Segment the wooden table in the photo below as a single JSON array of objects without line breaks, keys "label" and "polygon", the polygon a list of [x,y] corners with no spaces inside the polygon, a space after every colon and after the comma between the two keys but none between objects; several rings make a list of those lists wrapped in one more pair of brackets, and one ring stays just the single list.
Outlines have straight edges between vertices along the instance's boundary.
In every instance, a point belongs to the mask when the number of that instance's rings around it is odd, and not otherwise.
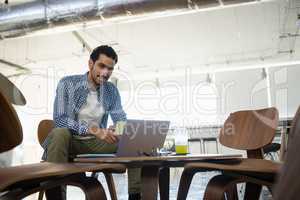
[{"label": "wooden table", "polygon": [[216,163],[221,162],[223,163],[235,159],[239,159],[243,156],[240,154],[233,154],[229,155],[219,154],[201,154],[199,155],[193,155],[171,156],[151,156],[129,157],[102,158],[77,158],[74,160],[75,162],[94,163],[99,163],[103,164],[106,163],[123,164],[127,166],[127,168],[134,168],[138,167],[142,169],[142,196],[144,200],[153,200],[157,199],[158,189],[158,185],[160,190],[160,199],[166,200],[169,199],[170,170],[171,167],[183,167],[186,163],[199,162],[205,162]]}]

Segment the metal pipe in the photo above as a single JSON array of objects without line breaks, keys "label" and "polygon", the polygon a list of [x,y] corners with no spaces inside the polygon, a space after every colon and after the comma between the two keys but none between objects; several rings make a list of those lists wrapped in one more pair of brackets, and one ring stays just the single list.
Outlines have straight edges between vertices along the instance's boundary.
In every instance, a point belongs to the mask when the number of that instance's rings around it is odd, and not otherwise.
[{"label": "metal pipe", "polygon": [[[169,12],[181,14],[181,13],[204,8],[220,6],[220,0],[36,0],[36,1],[10,6],[5,6],[0,9],[0,39],[22,36],[29,34],[38,30],[55,27],[73,24],[81,24],[89,21],[100,22],[110,19],[120,17],[124,19],[133,18],[139,16],[155,14],[162,15],[166,12]],[[231,3],[242,3],[256,0],[231,0]]]}]

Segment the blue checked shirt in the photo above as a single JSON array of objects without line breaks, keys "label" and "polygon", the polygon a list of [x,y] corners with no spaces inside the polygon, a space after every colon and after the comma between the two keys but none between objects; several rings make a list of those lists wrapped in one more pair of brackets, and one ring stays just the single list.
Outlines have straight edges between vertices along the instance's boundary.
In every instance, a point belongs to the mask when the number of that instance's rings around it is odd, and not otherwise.
[{"label": "blue checked shirt", "polygon": [[[54,103],[54,107],[53,118],[55,123],[55,127],[68,128],[73,134],[85,136],[88,132],[88,125],[84,122],[78,122],[78,116],[80,109],[86,102],[89,91],[88,86],[88,72],[87,74],[69,76],[62,78],[59,82],[57,87],[55,100]],[[108,115],[110,115],[114,124],[118,121],[126,121],[126,114],[122,108],[120,95],[118,89],[110,82],[105,82],[97,88],[98,97],[98,101],[103,105],[105,112],[99,125],[100,128],[106,128],[107,126]],[[49,142],[47,137],[42,146],[45,150],[43,157],[43,159],[46,158],[46,149]]]}]

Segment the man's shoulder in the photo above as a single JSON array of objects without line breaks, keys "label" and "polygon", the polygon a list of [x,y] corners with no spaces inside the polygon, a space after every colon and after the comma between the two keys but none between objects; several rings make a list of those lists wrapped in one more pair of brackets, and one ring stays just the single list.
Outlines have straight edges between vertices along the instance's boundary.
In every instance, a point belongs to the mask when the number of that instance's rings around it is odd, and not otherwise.
[{"label": "man's shoulder", "polygon": [[84,75],[71,75],[63,77],[60,81],[62,83],[66,83],[64,84],[69,83],[77,83],[83,80],[84,79]]},{"label": "man's shoulder", "polygon": [[108,81],[107,83],[106,81],[106,85],[108,89],[112,92],[114,92],[114,93],[118,91],[118,89],[113,83]]},{"label": "man's shoulder", "polygon": [[116,87],[112,82],[108,81],[107,80],[106,85],[107,87],[111,89],[118,89]]}]

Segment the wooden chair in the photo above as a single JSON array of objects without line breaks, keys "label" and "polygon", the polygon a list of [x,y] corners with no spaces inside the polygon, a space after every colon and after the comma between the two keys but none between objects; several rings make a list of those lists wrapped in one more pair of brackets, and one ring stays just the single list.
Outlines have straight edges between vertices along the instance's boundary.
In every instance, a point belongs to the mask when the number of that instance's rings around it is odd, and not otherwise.
[{"label": "wooden chair", "polygon": [[[300,148],[300,107],[299,107],[295,116],[292,122],[291,130],[289,134],[290,141],[289,139],[288,149],[285,162],[284,163],[280,170],[279,175],[278,181],[275,185],[273,191],[274,200],[288,199],[291,200],[295,200],[299,199],[299,194],[300,182],[297,177],[300,175],[299,171],[300,165],[300,159],[298,155]],[[209,193],[210,197],[214,191],[210,189],[215,186],[211,185],[213,184],[208,184],[207,188],[205,193]],[[222,179],[227,179],[234,178],[227,175],[222,175]],[[268,168],[276,167],[273,162],[269,164],[271,164]],[[256,169],[252,167],[252,171]],[[261,183],[262,185],[266,185],[265,183]],[[251,166],[248,167],[251,168]],[[215,198],[218,199],[220,198]]]},{"label": "wooden chair", "polygon": [[[12,167],[8,167],[0,168],[0,199],[12,200],[25,198],[27,196],[42,190],[47,190],[59,186],[68,184],[80,187],[85,194],[87,199],[91,200],[102,199],[106,199],[104,189],[97,179],[85,176],[85,172],[89,171],[92,172],[97,172],[105,170],[109,171],[118,169],[124,172],[126,168],[122,165],[85,164],[75,163],[70,163],[62,164],[43,162],[44,163],[30,164]],[[16,112],[12,106],[10,97],[14,98],[13,96],[7,97],[3,93],[1,88],[0,90],[0,153],[10,150],[22,143],[23,136],[22,127]],[[60,200],[61,196],[54,194],[50,194],[50,199]],[[13,89],[18,91],[21,95],[21,92],[15,87]]]},{"label": "wooden chair", "polygon": [[186,199],[189,188],[193,177],[195,173],[205,171],[216,170],[233,175],[231,176],[227,176],[219,175],[210,180],[209,185],[204,195],[205,200],[224,198],[224,191],[226,191],[227,199],[237,199],[236,183],[242,182],[246,182],[245,199],[249,199],[253,200],[258,199],[261,191],[261,184],[266,185],[270,188],[274,183],[275,177],[279,170],[281,165],[267,160],[263,160],[263,147],[271,143],[274,137],[278,123],[278,113],[277,109],[273,107],[259,110],[255,110],[239,111],[231,114],[225,122],[223,127],[220,132],[219,140],[222,145],[235,149],[242,150],[246,150],[248,158],[236,160],[211,163],[191,163],[186,165],[182,174],[177,199],[179,200]]},{"label": "wooden chair", "polygon": [[[97,179],[91,179],[84,176],[85,168],[82,172],[82,168],[74,166],[70,168],[66,165],[58,165],[47,163],[39,163],[41,164],[29,165],[24,165],[16,167],[6,167],[0,169],[0,191],[2,194],[0,197],[2,199],[19,199],[27,196],[37,191],[42,188],[50,188],[58,185],[58,181],[60,184],[65,183],[76,184],[82,188],[86,193],[87,197],[93,199],[91,195],[97,195],[106,198],[104,191],[100,183],[95,181]],[[18,116],[11,104],[0,91],[0,116],[1,120],[0,125],[1,134],[0,135],[0,153],[7,151],[12,149],[21,143],[23,138],[22,129]],[[81,181],[88,181],[91,186],[83,185]],[[67,175],[74,175],[72,177]],[[46,184],[47,180],[49,184]],[[45,183],[47,187],[43,185]]]},{"label": "wooden chair", "polygon": [[[48,135],[54,127],[54,121],[49,119],[45,119],[40,122],[38,128],[38,140],[40,144],[41,146]],[[125,171],[118,168],[115,169],[117,170],[102,171],[104,174],[107,184],[110,194],[112,200],[117,200],[117,196],[114,182],[113,178],[112,173],[124,173]],[[91,176],[97,179],[98,178],[98,174],[97,172],[93,172]],[[39,195],[39,199],[41,200],[43,195],[43,192],[40,192]]]},{"label": "wooden chair", "polygon": [[299,155],[300,149],[300,107],[299,107],[293,120],[291,130],[289,134],[288,146],[288,150],[286,154],[285,160],[277,183],[274,188],[274,200],[283,200],[281,199],[295,200],[299,199],[299,194],[300,182],[299,178],[300,173],[299,168],[300,170],[300,159]]},{"label": "wooden chair", "polygon": [[26,100],[21,91],[7,78],[2,74],[0,72],[0,90],[1,92],[6,98],[9,102],[15,105],[24,105],[26,104]]}]

